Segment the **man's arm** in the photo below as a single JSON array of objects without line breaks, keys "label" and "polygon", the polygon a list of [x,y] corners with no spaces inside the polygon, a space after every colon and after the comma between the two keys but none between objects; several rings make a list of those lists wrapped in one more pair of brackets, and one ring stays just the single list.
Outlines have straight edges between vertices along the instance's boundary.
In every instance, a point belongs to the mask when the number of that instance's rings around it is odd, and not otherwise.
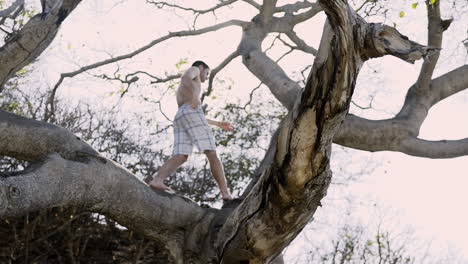
[{"label": "man's arm", "polygon": [[233,127],[231,123],[222,121],[219,121],[208,119],[207,118],[208,124],[217,126],[221,128],[226,131],[229,131],[233,129]]}]

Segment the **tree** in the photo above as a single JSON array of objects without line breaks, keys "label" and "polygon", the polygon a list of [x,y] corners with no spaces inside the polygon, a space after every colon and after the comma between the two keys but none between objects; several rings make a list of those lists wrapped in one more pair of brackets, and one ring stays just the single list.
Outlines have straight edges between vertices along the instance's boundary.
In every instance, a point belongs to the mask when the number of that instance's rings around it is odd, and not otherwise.
[{"label": "tree", "polygon": [[[431,107],[436,103],[466,88],[468,67],[464,65],[437,78],[432,77],[437,61],[443,33],[450,25],[451,21],[440,18],[440,1],[426,1],[429,23],[427,47],[410,40],[392,27],[381,24],[368,23],[344,1],[299,2],[281,6],[274,0],[266,0],[261,3],[243,0],[258,10],[258,14],[250,21],[232,20],[205,28],[171,33],[133,52],[89,65],[74,72],[65,73],[52,89],[42,121],[29,119],[4,110],[0,110],[0,154],[31,162],[28,168],[0,180],[0,217],[19,216],[42,209],[58,206],[76,206],[105,216],[161,245],[171,260],[176,263],[267,263],[277,256],[312,218],[327,190],[332,176],[329,165],[332,142],[345,146],[370,151],[392,150],[423,157],[448,158],[468,154],[468,139],[457,140],[429,141],[418,138],[419,130]],[[214,76],[234,58],[240,56],[245,66],[264,83],[288,112],[273,136],[265,157],[242,196],[242,202],[219,210],[201,207],[189,200],[159,192],[154,192],[125,168],[108,159],[68,130],[51,124],[56,118],[55,93],[64,79],[95,68],[134,56],[169,38],[201,34],[228,26],[239,26],[242,30],[242,38],[237,49],[214,69],[210,81],[211,89]],[[390,54],[410,63],[425,58],[418,80],[409,90],[401,111],[394,118],[375,121],[348,114],[349,107],[360,68],[365,61]],[[60,25],[79,4],[79,0],[46,1],[43,12],[33,17],[22,27],[18,28],[13,25],[0,52],[0,91],[4,90],[17,72],[37,58],[47,47],[56,35]],[[316,56],[304,87],[289,78],[279,66],[262,51],[261,44],[270,32],[284,33],[300,49]],[[323,11],[327,17],[319,49],[312,48],[294,33],[294,26]],[[1,18],[12,17],[24,3],[19,0],[0,13]],[[204,10],[186,9],[198,13],[211,12],[238,1],[220,1],[215,7]],[[129,75],[124,79],[116,78],[129,86],[138,80]],[[169,4],[152,2],[163,6]]]}]

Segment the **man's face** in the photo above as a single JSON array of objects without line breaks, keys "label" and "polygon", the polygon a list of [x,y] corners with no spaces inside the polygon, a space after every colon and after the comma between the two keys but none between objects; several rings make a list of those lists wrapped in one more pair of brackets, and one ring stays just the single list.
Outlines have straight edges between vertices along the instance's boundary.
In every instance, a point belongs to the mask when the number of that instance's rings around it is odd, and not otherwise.
[{"label": "man's face", "polygon": [[200,78],[201,82],[205,82],[208,78],[210,71],[210,69],[208,68],[200,67]]}]

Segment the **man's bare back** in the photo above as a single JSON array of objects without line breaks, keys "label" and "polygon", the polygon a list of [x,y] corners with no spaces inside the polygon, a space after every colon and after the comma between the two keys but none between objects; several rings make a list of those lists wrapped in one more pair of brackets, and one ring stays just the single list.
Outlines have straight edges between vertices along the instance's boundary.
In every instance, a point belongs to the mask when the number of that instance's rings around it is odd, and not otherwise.
[{"label": "man's bare back", "polygon": [[188,104],[192,106],[192,108],[196,108],[201,104],[200,99],[201,87],[201,83],[205,81],[208,77],[209,73],[209,68],[204,69],[200,70],[200,68],[192,66],[187,70],[184,73],[181,78],[181,82],[179,87],[177,91],[176,97],[178,106],[180,107],[184,104]]}]

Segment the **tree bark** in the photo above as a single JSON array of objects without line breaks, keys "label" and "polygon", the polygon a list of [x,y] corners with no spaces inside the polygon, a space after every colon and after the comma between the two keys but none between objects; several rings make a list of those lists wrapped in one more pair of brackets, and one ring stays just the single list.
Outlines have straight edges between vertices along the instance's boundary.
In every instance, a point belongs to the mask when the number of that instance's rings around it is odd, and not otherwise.
[{"label": "tree bark", "polygon": [[2,68],[0,70],[0,92],[2,91],[7,80],[11,78],[16,72],[33,61],[48,47],[55,37],[61,24],[82,0],[74,0],[52,1],[50,0],[45,3],[53,2],[53,8],[46,13],[39,14],[30,19],[20,31],[6,41],[5,45],[0,48],[0,64]]},{"label": "tree bark", "polygon": [[[411,63],[433,51],[432,47],[425,47],[409,40],[393,28],[378,24],[368,24],[353,11],[344,0],[328,1],[323,0],[319,2],[328,17],[319,49],[305,87],[302,91],[292,84],[282,86],[297,92],[285,100],[289,113],[282,122],[274,138],[254,184],[245,193],[241,202],[230,208],[216,209],[202,208],[188,199],[163,192],[153,191],[143,182],[117,164],[103,157],[84,142],[62,128],[0,111],[0,155],[6,155],[31,161],[33,165],[26,170],[0,179],[0,217],[17,216],[31,211],[58,206],[76,206],[85,210],[101,213],[161,244],[175,263],[269,263],[289,244],[312,218],[327,190],[332,176],[329,163],[332,143],[345,120],[361,65],[368,59],[390,54]],[[267,26],[277,9],[275,0],[265,2],[255,23],[266,27],[246,26],[242,42],[238,50],[247,65],[255,71],[275,68],[255,67],[252,60],[264,60],[260,49],[262,40],[268,32]],[[10,42],[0,53],[0,58],[5,58],[27,38],[36,43],[33,52],[24,52],[9,63],[8,73],[0,76],[3,84],[17,68],[36,57],[44,48],[35,37],[19,36],[20,41]],[[56,28],[42,34],[46,45],[56,33]],[[432,102],[450,93],[431,98]],[[30,26],[41,22],[33,18]],[[80,1],[70,1],[61,3],[76,4]],[[73,9],[67,9],[67,15]]]}]

